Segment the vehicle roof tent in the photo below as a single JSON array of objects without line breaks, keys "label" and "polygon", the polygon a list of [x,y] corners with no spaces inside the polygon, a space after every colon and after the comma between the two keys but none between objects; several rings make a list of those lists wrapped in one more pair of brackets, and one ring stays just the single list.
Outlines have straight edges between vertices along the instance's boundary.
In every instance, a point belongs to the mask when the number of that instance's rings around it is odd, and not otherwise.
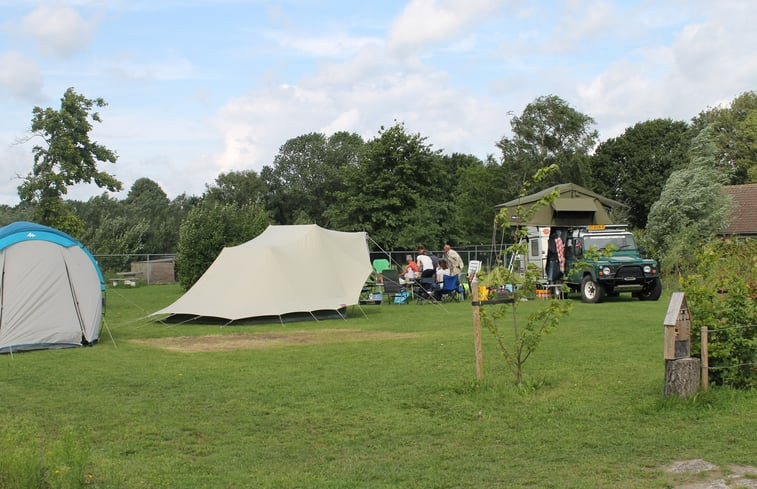
[{"label": "vehicle roof tent", "polygon": [[[533,194],[494,206],[497,210],[507,208],[512,224],[544,226],[569,226],[599,224],[613,224],[611,217],[612,211],[626,207],[620,202],[604,197],[576,184],[568,183],[554,186]],[[560,195],[552,204],[540,208],[528,222],[522,223],[515,223],[516,217],[515,211],[518,206],[528,206],[534,203],[557,188]]]},{"label": "vehicle roof tent", "polygon": [[208,269],[186,293],[172,304],[150,315],[170,314],[169,320],[195,319],[255,322],[298,320],[340,316],[335,313],[349,305],[358,304],[361,291],[372,270],[365,232],[343,232],[330,230],[312,225],[271,225],[256,238],[237,246],[225,247]]},{"label": "vehicle roof tent", "polygon": [[101,326],[103,278],[95,259],[82,244],[64,232],[43,225],[27,222],[15,222],[0,229],[0,353],[29,350],[72,347],[93,344],[98,340]]}]

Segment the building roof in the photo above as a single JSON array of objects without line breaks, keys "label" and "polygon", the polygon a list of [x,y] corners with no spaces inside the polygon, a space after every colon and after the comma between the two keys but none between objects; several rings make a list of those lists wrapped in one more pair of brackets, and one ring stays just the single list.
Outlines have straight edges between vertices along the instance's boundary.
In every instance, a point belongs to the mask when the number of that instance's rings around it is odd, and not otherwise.
[{"label": "building roof", "polygon": [[732,197],[734,203],[734,207],[731,213],[729,226],[721,234],[757,235],[757,183],[750,184],[736,185],[724,187],[724,192]]}]

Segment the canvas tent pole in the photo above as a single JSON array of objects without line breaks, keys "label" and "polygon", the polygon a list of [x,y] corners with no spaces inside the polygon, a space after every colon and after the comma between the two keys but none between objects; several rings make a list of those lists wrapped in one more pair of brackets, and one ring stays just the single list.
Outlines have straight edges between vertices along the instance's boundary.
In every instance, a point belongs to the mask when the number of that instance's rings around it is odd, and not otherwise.
[{"label": "canvas tent pole", "polygon": [[356,304],[356,305],[365,318],[368,319],[368,317],[366,313],[364,311],[360,304]]},{"label": "canvas tent pole", "polygon": [[401,264],[393,259],[391,254],[384,250],[366,231],[366,235],[370,240],[379,250],[381,252],[387,256],[389,257],[390,261],[396,265],[401,268]]},{"label": "canvas tent pole", "polygon": [[83,317],[80,308],[80,306],[72,280],[69,269],[68,264],[64,256],[61,254],[62,257],[71,296],[73,301],[74,308],[79,324],[82,335],[82,339],[88,342],[89,341],[85,338],[86,334],[86,331]]},{"label": "canvas tent pole", "polygon": [[109,335],[116,349],[118,348],[110,329],[105,319],[103,317],[102,322],[102,323]]}]

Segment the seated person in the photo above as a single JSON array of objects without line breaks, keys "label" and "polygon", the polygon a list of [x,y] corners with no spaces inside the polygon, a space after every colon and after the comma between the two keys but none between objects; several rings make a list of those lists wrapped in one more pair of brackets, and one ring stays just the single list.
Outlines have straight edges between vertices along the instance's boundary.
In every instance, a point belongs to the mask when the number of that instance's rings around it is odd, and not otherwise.
[{"label": "seated person", "polygon": [[413,280],[419,273],[420,269],[416,263],[413,259],[412,255],[406,255],[406,265],[401,275],[401,279],[408,281]]},{"label": "seated person", "polygon": [[446,259],[439,259],[438,266],[436,270],[436,289],[442,288],[444,280],[443,276],[450,276],[450,271],[448,263]]}]

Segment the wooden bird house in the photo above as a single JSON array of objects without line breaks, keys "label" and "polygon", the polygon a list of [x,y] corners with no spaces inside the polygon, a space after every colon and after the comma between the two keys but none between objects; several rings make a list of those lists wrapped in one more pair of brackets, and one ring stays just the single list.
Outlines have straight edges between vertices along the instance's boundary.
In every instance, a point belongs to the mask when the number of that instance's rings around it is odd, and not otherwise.
[{"label": "wooden bird house", "polygon": [[691,317],[684,292],[673,292],[664,321],[664,360],[673,360],[690,357]]}]

